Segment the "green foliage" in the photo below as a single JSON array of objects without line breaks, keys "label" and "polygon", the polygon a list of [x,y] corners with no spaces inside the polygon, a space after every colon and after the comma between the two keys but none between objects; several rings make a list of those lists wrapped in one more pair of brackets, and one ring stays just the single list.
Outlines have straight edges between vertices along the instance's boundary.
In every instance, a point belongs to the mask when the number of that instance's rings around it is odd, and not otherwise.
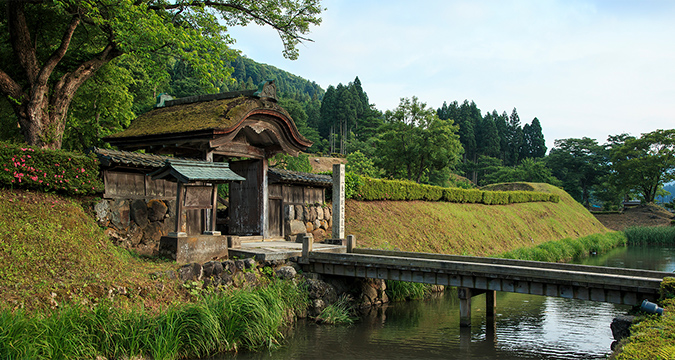
[{"label": "green foliage", "polygon": [[420,183],[429,172],[453,167],[458,162],[463,151],[457,132],[459,128],[450,120],[441,120],[433,109],[427,108],[425,103],[419,102],[416,96],[411,99],[402,98],[398,107],[394,110],[385,112],[385,123],[380,129],[380,133],[375,152],[376,165],[384,170],[386,175],[393,178],[410,180]]},{"label": "green foliage", "polygon": [[345,199],[357,198],[359,189],[363,186],[364,182],[364,178],[357,174],[346,172],[345,175]]},{"label": "green foliage", "polygon": [[396,301],[417,300],[422,299],[429,294],[432,285],[413,282],[386,280],[386,288],[385,292],[391,301]]},{"label": "green foliage", "polygon": [[629,245],[635,245],[639,246],[652,245],[669,246],[675,244],[675,227],[660,227],[630,227],[624,230]]},{"label": "green foliage", "polygon": [[592,254],[601,254],[620,246],[625,246],[627,241],[623,232],[609,232],[607,233],[595,234],[574,239],[570,238],[546,242],[534,247],[526,248],[521,248],[494,256],[501,258],[527,260],[537,261],[556,262],[567,261],[585,258]]},{"label": "green foliage", "polygon": [[[545,161],[541,159],[526,158],[521,161],[519,165],[512,167],[497,166],[489,171],[482,169],[485,174],[480,181],[481,185],[485,185],[494,183],[517,182],[527,182],[548,183],[557,186],[561,184],[559,180],[553,176],[551,170],[546,165]],[[484,157],[482,160],[485,161]]]},{"label": "green foliage", "polygon": [[594,187],[601,184],[605,176],[608,172],[608,156],[604,146],[599,145],[596,140],[585,137],[580,139],[571,138],[555,140],[554,146],[546,159],[547,167],[550,168],[554,177],[562,181],[562,187],[579,202],[588,207],[590,204],[590,200]]},{"label": "green foliage", "polygon": [[[232,69],[226,65],[234,53],[229,47],[235,41],[227,33],[227,26],[254,24],[270,26],[276,30],[284,46],[283,55],[290,59],[298,58],[298,43],[305,41],[311,25],[320,25],[320,15],[323,10],[318,0],[296,1],[239,1],[234,5],[217,1],[163,2],[103,1],[68,1],[6,2],[6,16],[0,20],[2,42],[14,45],[1,47],[0,68],[8,85],[1,88],[4,98],[16,100],[11,105],[18,117],[25,140],[30,144],[54,148],[60,148],[69,106],[77,90],[106,64],[123,55],[131,56],[152,73],[166,71],[167,65],[179,59],[197,80],[178,84],[177,77],[173,76],[172,85],[181,88],[215,90],[224,80],[227,84]],[[90,105],[94,108],[80,109],[90,114],[91,118],[75,114],[70,120],[78,128],[76,132],[82,135],[99,130],[96,125],[91,131],[82,125],[99,116],[104,116],[106,100],[94,86],[90,97],[88,92],[80,93],[81,105]],[[113,84],[104,84],[103,91],[112,90],[118,85],[122,87],[120,94],[111,94],[110,102],[123,101],[126,106],[111,110],[117,118],[111,117],[105,122],[122,123],[128,115],[128,93],[125,88],[128,82],[113,75]],[[37,101],[30,101],[30,94],[42,94]],[[33,64],[29,66],[20,65],[27,62]],[[8,31],[11,23],[15,30]]]},{"label": "green foliage", "polygon": [[103,185],[99,175],[99,164],[95,158],[78,153],[55,150],[41,150],[25,145],[19,145],[0,142],[0,184],[6,187],[33,189],[46,192],[52,191],[76,195],[96,194],[102,191]]},{"label": "green foliage", "polygon": [[616,181],[622,188],[636,191],[640,194],[645,202],[654,202],[658,189],[675,178],[675,129],[659,130],[644,134],[639,138],[627,137],[623,143],[612,148],[611,152],[612,162],[612,167]]},{"label": "green foliage", "polygon": [[319,316],[316,317],[316,321],[323,324],[340,325],[348,325],[353,324],[355,320],[353,304],[353,299],[349,296],[343,293],[335,303],[331,304],[324,308]]},{"label": "green foliage", "polygon": [[476,189],[449,188],[420,184],[411,181],[401,180],[395,180],[375,179],[364,177],[362,181],[351,198],[359,200],[382,200],[405,201],[415,200],[434,201],[441,201],[457,203],[480,203],[491,205],[542,201],[559,202],[559,196],[554,194],[530,191],[483,191]]},{"label": "green foliage", "polygon": [[300,154],[296,157],[295,157],[281,153],[276,155],[272,160],[276,162],[275,166],[283,169],[302,172],[311,173],[313,169],[309,160],[309,154]]},{"label": "green foliage", "polygon": [[672,334],[672,331],[675,327],[675,314],[671,311],[675,306],[675,299],[663,300],[661,304],[666,310],[662,316],[655,315],[649,316],[631,327],[631,336],[614,358],[618,360],[668,359],[675,359],[675,338]]},{"label": "green foliage", "polygon": [[290,315],[307,307],[307,294],[290,281],[274,281],[268,285],[253,289],[240,289],[207,295],[194,303],[178,303],[155,314],[146,311],[142,308],[123,309],[105,304],[100,304],[92,309],[75,305],[66,305],[54,312],[42,312],[30,315],[24,312],[0,311],[0,357],[4,359],[51,359],[96,358],[100,356],[108,358],[126,358],[143,355],[155,359],[170,359],[204,357],[221,351],[252,350],[274,347],[282,337],[280,330],[287,325],[286,320]]},{"label": "green foliage", "polygon": [[378,178],[381,174],[381,170],[374,165],[373,161],[361,152],[358,150],[347,155],[346,159],[347,159],[346,169],[347,173],[352,173],[363,176],[374,178]]},{"label": "green foliage", "polygon": [[665,277],[661,283],[660,288],[660,300],[671,299],[675,298],[675,277]]}]

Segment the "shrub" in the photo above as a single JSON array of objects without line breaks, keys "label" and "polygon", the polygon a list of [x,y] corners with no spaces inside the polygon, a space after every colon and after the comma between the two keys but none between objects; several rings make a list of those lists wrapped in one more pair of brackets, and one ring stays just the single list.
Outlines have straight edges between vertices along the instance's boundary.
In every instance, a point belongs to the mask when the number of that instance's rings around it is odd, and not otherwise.
[{"label": "shrub", "polygon": [[97,193],[102,191],[103,185],[99,175],[99,168],[98,161],[92,156],[88,156],[78,153],[55,150],[43,150],[30,147],[0,142],[0,184],[6,187],[32,189],[47,192],[57,192],[72,195],[84,195]]}]

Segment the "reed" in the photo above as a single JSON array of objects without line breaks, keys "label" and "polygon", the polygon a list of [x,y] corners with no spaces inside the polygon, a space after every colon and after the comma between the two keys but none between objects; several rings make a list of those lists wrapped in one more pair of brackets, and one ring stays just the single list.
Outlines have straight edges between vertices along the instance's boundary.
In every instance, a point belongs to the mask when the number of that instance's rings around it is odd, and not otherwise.
[{"label": "reed", "polygon": [[175,304],[154,315],[139,307],[127,310],[114,307],[109,304],[100,304],[92,309],[77,305],[64,305],[60,310],[39,312],[30,315],[22,311],[0,310],[0,359],[91,359],[101,355],[112,360],[141,355],[150,357],[156,360],[202,357],[224,351],[272,347],[283,338],[281,331],[293,318],[294,313],[307,307],[307,294],[290,281],[273,281],[259,288],[230,290],[208,294],[192,303]]},{"label": "reed", "polygon": [[624,230],[627,240],[628,245],[671,245],[675,244],[675,227],[666,227],[660,226],[658,227],[631,227]]},{"label": "reed", "polygon": [[326,307],[316,319],[319,322],[324,324],[339,325],[348,325],[353,324],[356,318],[354,315],[353,300],[350,296],[343,294],[338,299],[336,302]]},{"label": "reed", "polygon": [[386,282],[386,288],[385,292],[391,301],[401,301],[422,299],[430,293],[430,285],[426,284],[412,282],[388,280]]},{"label": "reed", "polygon": [[622,232],[610,232],[606,233],[595,234],[574,239],[568,238],[560,240],[546,242],[536,246],[527,248],[521,248],[494,256],[495,257],[513,259],[554,262],[558,262],[575,260],[585,258],[592,254],[601,254],[617,247],[626,245],[626,235]]}]

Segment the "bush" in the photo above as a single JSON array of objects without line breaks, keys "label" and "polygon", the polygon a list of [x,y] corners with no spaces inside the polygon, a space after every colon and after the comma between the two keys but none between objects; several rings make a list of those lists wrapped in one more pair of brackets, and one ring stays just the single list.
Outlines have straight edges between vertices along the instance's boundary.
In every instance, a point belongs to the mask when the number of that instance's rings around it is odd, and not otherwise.
[{"label": "bush", "polygon": [[55,150],[43,150],[30,147],[0,142],[0,184],[6,187],[30,189],[46,192],[57,192],[72,195],[84,195],[102,192],[103,185],[99,175],[99,163],[93,156],[88,156],[78,153]]},{"label": "bush", "polygon": [[382,200],[405,201],[415,200],[432,201],[443,201],[457,203],[481,203],[489,205],[501,205],[526,202],[542,201],[559,202],[559,195],[530,191],[484,191],[476,189],[450,188],[421,184],[405,180],[389,180],[369,178],[347,173],[346,180],[346,198],[353,198],[359,200]]}]

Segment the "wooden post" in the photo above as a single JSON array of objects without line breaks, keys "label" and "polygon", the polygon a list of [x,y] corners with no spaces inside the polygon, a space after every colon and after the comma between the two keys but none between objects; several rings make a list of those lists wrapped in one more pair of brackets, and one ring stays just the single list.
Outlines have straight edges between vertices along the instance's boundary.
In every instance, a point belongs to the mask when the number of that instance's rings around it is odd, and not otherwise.
[{"label": "wooden post", "polygon": [[257,175],[260,176],[260,184],[259,201],[261,202],[260,207],[260,215],[261,233],[263,241],[270,238],[269,226],[269,222],[268,218],[269,214],[269,199],[268,178],[267,174],[268,170],[268,159],[263,157],[261,160],[260,173]]},{"label": "wooden post", "polygon": [[305,235],[302,238],[302,254],[303,262],[307,262],[309,253],[312,252],[313,248],[313,238],[309,236]]},{"label": "wooden post", "polygon": [[348,235],[347,238],[346,245],[346,249],[347,253],[352,253],[356,245],[356,240],[354,235]]},{"label": "wooden post", "polygon": [[184,187],[182,183],[178,181],[177,187],[176,218],[175,230],[176,234],[180,233],[182,229],[182,219],[183,203],[183,199]]},{"label": "wooden post", "polygon": [[211,234],[216,235],[216,222],[217,215],[218,189],[218,184],[214,183],[213,182],[212,197],[212,203],[211,216],[210,223],[211,221],[210,228]]},{"label": "wooden post", "polygon": [[460,327],[471,327],[471,305],[472,289],[468,288],[460,287],[458,290],[458,295],[460,302]]}]

